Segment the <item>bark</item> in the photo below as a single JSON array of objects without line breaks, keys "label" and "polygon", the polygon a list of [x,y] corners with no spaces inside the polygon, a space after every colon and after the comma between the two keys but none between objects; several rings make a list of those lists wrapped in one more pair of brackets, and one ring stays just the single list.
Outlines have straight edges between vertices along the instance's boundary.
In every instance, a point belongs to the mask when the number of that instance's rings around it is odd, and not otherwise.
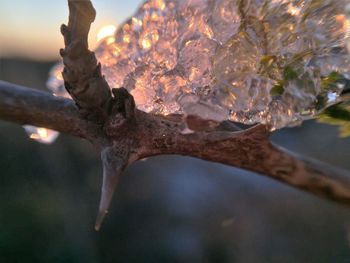
[{"label": "bark", "polygon": [[269,139],[270,134],[264,125],[259,125],[239,132],[230,122],[221,123],[209,122],[193,117],[190,123],[194,133],[184,134],[184,117],[176,115],[164,116],[148,114],[136,109],[133,97],[123,88],[111,90],[101,73],[101,69],[93,52],[88,50],[87,38],[90,26],[96,14],[89,0],[77,1],[69,0],[70,13],[68,26],[62,25],[61,30],[65,40],[65,49],[61,50],[65,68],[63,74],[66,88],[74,100],[59,98],[44,92],[29,89],[5,82],[0,82],[0,118],[9,121],[49,128],[89,140],[100,150],[104,169],[100,206],[95,229],[99,229],[110,203],[119,178],[126,167],[137,160],[147,157],[164,154],[176,154],[194,157],[246,169],[269,177],[291,186],[346,205],[350,205],[350,179],[349,172],[293,154],[272,144]]}]

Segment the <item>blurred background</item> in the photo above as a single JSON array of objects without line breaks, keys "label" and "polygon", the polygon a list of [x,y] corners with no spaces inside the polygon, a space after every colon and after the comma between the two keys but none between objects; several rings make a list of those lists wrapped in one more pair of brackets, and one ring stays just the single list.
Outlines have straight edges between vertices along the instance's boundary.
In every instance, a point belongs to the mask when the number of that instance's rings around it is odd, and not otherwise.
[{"label": "blurred background", "polygon": [[[93,227],[98,205],[102,175],[102,169],[98,155],[87,142],[61,134],[52,145],[45,145],[29,139],[21,126],[0,121],[0,263],[21,262],[204,262],[350,262],[350,210],[334,203],[322,200],[259,175],[222,165],[180,156],[162,156],[141,161],[128,168],[120,183],[111,208],[101,231],[97,233]],[[0,79],[34,88],[45,89],[45,83],[50,69],[58,59],[58,50],[63,44],[59,31],[60,24],[67,21],[68,11],[66,0],[49,1],[45,0],[0,0]],[[336,128],[309,121],[300,127],[281,130],[272,135],[276,143],[294,151],[345,169],[350,170],[350,139],[339,139]],[[91,47],[96,45],[100,29],[111,24],[117,25],[133,13],[140,1],[133,0],[123,1],[102,0],[93,2],[98,14],[90,35]]]}]

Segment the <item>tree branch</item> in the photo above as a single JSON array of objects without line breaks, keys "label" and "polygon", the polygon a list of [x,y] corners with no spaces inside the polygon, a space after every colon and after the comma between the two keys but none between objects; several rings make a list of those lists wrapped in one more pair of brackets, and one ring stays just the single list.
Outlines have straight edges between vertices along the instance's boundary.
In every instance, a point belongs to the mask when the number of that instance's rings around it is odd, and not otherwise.
[{"label": "tree branch", "polygon": [[[72,100],[56,97],[45,92],[29,89],[0,81],[0,118],[8,121],[45,127],[57,130],[77,137],[86,138],[95,143],[101,143],[97,148],[104,149],[108,147],[115,150],[115,156],[119,157],[124,147],[129,152],[127,165],[142,158],[164,154],[176,154],[190,156],[221,163],[253,171],[280,181],[289,185],[338,202],[350,205],[350,181],[349,172],[312,160],[301,157],[273,145],[269,140],[269,134],[263,125],[259,125],[244,131],[234,132],[216,129],[190,134],[182,134],[183,124],[181,116],[160,116],[149,114],[136,110],[134,120],[130,122],[122,122],[119,115],[110,117],[104,127],[104,132],[95,132],[102,127],[88,122],[80,117],[79,113]],[[106,144],[106,140],[96,140],[99,136],[108,138],[109,145]]]},{"label": "tree branch", "polygon": [[89,139],[97,132],[97,125],[82,118],[79,113],[77,108],[72,100],[68,100],[60,97],[56,97],[49,93],[24,87],[6,82],[0,80],[0,119],[17,123],[23,125],[29,124],[40,127],[45,127],[78,137]]},{"label": "tree branch", "polygon": [[143,116],[138,118],[136,131],[142,131],[135,134],[134,142],[137,142],[135,148],[139,150],[134,153],[133,159],[140,159],[145,157],[163,154],[177,154],[195,157],[202,159],[221,163],[241,168],[262,174],[294,187],[301,189],[327,199],[350,205],[350,173],[344,170],[335,168],[320,162],[302,157],[274,145],[269,141],[269,133],[265,126],[261,125],[242,131],[237,132],[219,131],[210,131],[198,132],[194,134],[181,134],[181,122],[178,120],[171,120],[165,117],[155,116],[139,112]]},{"label": "tree branch", "polygon": [[175,115],[165,116],[153,115],[137,110],[132,96],[123,88],[110,90],[102,74],[93,52],[88,50],[87,34],[96,14],[89,0],[75,1],[69,0],[70,13],[68,26],[61,26],[65,41],[65,49],[61,51],[65,66],[63,74],[66,87],[75,102],[39,91],[28,89],[4,82],[0,82],[0,118],[21,124],[28,124],[49,128],[90,140],[100,151],[104,169],[101,200],[96,225],[98,230],[106,213],[119,177],[126,166],[142,158],[163,154],[176,154],[189,156],[242,168],[264,175],[299,189],[350,206],[350,179],[349,172],[332,167],[313,160],[309,160],[282,149],[272,144],[269,139],[269,133],[264,125],[259,125],[243,131],[233,131],[221,124],[200,125],[201,121],[193,122],[197,132],[190,134],[183,134],[184,121],[182,116]]}]

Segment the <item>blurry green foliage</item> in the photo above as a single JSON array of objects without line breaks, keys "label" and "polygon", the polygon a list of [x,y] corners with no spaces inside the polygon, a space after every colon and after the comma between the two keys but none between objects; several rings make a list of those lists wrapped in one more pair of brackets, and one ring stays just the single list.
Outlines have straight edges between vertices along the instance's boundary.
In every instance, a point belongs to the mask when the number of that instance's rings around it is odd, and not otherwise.
[{"label": "blurry green foliage", "polygon": [[[340,137],[346,137],[350,136],[350,101],[344,99],[345,95],[342,99],[346,101],[331,106],[327,108],[319,114],[318,119],[319,122],[334,125],[339,126],[340,133]],[[343,75],[337,72],[331,72],[328,76],[321,78],[321,87],[324,92],[329,92],[337,89],[337,85],[342,84],[348,84],[343,82],[346,80]],[[320,109],[324,108],[327,102],[324,100],[325,96],[320,96],[317,104],[317,108]]]},{"label": "blurry green foliage", "polygon": [[339,126],[340,134],[341,137],[346,137],[350,136],[350,101],[345,101],[347,102],[340,103],[332,106],[324,110],[318,117],[318,121],[322,123],[325,123]]},{"label": "blurry green foliage", "polygon": [[321,78],[321,86],[322,90],[327,91],[333,89],[331,88],[336,88],[336,85],[345,78],[344,77],[342,74],[341,74],[335,71],[332,71],[328,76],[324,77]]}]

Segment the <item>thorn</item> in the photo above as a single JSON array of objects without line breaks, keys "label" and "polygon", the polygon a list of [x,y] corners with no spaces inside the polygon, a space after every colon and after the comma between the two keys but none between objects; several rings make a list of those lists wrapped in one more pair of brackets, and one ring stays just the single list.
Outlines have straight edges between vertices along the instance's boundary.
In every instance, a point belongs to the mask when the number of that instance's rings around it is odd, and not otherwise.
[{"label": "thorn", "polygon": [[108,213],[108,209],[112,200],[119,178],[123,170],[126,165],[126,159],[121,156],[114,153],[113,148],[107,148],[101,152],[101,157],[103,165],[103,179],[99,209],[96,220],[95,226],[95,230],[98,231],[100,229],[106,214]]},{"label": "thorn", "polygon": [[62,24],[60,28],[61,34],[63,35],[66,48],[69,45],[71,41],[71,37],[69,29],[67,25],[63,24]]},{"label": "thorn", "polygon": [[98,231],[99,231],[103,221],[105,217],[105,216],[108,212],[107,210],[103,211],[100,211],[100,209],[97,215],[95,226],[95,230]]},{"label": "thorn", "polygon": [[60,28],[61,33],[64,37],[67,33],[68,31],[68,29],[67,25],[63,24],[62,24]]},{"label": "thorn", "polygon": [[66,54],[65,49],[61,48],[59,51],[61,57],[65,56]]}]

